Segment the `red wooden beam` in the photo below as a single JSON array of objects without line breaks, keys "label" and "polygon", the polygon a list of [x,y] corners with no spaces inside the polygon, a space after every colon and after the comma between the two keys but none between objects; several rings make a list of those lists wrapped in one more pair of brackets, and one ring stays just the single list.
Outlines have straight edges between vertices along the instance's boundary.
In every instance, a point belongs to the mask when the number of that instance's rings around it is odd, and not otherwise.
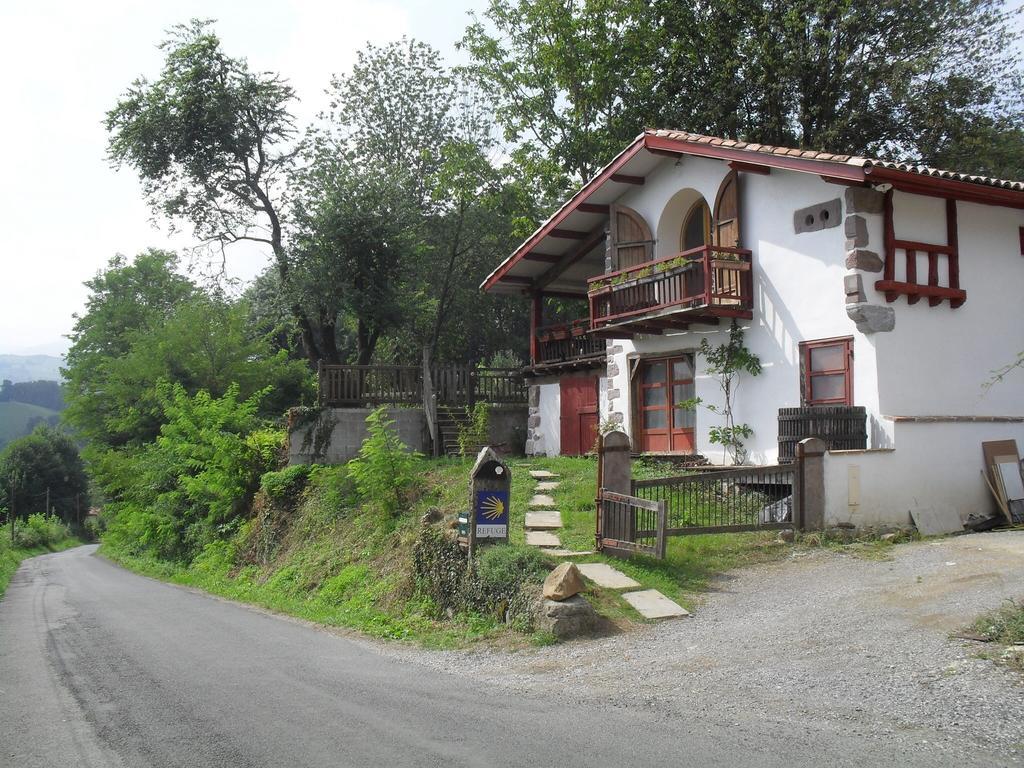
[{"label": "red wooden beam", "polygon": [[869,181],[875,183],[889,182],[897,189],[910,193],[1020,209],[1024,208],[1024,191],[919,174],[876,166],[865,169]]},{"label": "red wooden beam", "polygon": [[771,171],[770,167],[737,160],[733,160],[728,162],[729,167],[735,171],[749,173],[764,175],[769,175]]},{"label": "red wooden beam", "polygon": [[[928,285],[934,287],[938,287],[938,253],[934,251],[929,251],[928,256]],[[929,306],[936,306],[941,303],[942,299],[936,296],[931,296],[929,299]]]},{"label": "red wooden beam", "polygon": [[960,302],[955,306],[960,306],[966,298],[966,292],[960,289],[950,288],[938,286],[938,287],[898,281],[879,280],[874,284],[877,290],[887,293],[893,293],[912,296],[936,297],[942,299],[948,299],[952,302]]},{"label": "red wooden beam", "polygon": [[538,288],[542,289],[552,282],[566,270],[584,256],[605,239],[604,228],[602,224],[589,234],[572,250],[563,255],[561,259],[537,279],[536,283]]},{"label": "red wooden beam", "polygon": [[481,287],[484,291],[492,289],[522,257],[523,254],[532,250],[545,238],[550,230],[557,227],[586,200],[589,195],[613,174],[619,170],[645,147],[642,136],[624,150],[598,174],[562,206],[559,210],[496,269],[487,277]]},{"label": "red wooden beam", "polygon": [[614,182],[636,185],[643,185],[645,181],[644,177],[617,173],[611,175],[610,180]]},{"label": "red wooden beam", "polygon": [[[916,251],[912,249],[905,250],[906,262],[906,282],[909,284],[917,284],[917,275],[916,262],[917,260]],[[907,304],[916,304],[921,296],[917,294],[907,294]]]},{"label": "red wooden beam", "polygon": [[[895,260],[895,242],[893,212],[893,192],[890,188],[884,195],[884,271],[883,276],[885,281],[892,281],[896,278],[894,274]],[[887,294],[887,298],[891,303],[895,298],[895,294],[890,298]]]},{"label": "red wooden beam", "polygon": [[[950,250],[948,257],[948,277],[950,288],[955,289],[960,289],[959,274],[958,240],[957,201],[953,199],[947,199],[946,204],[947,232],[947,245]],[[952,308],[959,308],[966,301],[966,293],[962,292],[963,296],[951,299],[950,304]]]},{"label": "red wooden beam", "polygon": [[577,210],[584,213],[589,213],[607,215],[610,209],[610,205],[604,204],[581,203],[577,206]]},{"label": "red wooden beam", "polygon": [[581,231],[555,228],[549,231],[548,236],[556,238],[566,239],[583,240],[588,237],[588,233]]},{"label": "red wooden beam", "polygon": [[820,178],[827,183],[845,186],[868,187],[868,183],[863,181],[859,181],[822,174],[821,173]]},{"label": "red wooden beam", "polygon": [[531,363],[535,365],[538,361],[539,349],[539,342],[537,334],[537,329],[543,325],[543,297],[538,293],[531,294],[530,331],[530,347]]}]

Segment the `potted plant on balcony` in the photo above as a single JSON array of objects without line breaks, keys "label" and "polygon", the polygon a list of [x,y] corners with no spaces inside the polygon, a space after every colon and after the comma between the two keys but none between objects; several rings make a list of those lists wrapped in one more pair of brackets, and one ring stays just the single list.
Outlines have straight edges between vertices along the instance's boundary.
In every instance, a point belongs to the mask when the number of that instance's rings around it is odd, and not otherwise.
[{"label": "potted plant on balcony", "polygon": [[741,258],[740,254],[729,251],[719,250],[712,250],[711,257],[711,267],[716,268],[730,269],[737,271],[748,271],[752,268],[750,262]]}]

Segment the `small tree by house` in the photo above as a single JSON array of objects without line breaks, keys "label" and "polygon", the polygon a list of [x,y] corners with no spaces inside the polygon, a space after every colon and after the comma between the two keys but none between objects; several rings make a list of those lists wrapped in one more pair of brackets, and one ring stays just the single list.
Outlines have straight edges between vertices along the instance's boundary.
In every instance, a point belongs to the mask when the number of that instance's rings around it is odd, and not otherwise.
[{"label": "small tree by house", "polygon": [[713,347],[705,337],[701,342],[700,353],[706,360],[706,372],[716,378],[723,395],[722,406],[704,403],[701,398],[693,398],[679,405],[687,410],[702,404],[713,413],[722,417],[722,423],[709,429],[709,442],[723,446],[723,457],[729,456],[734,464],[743,464],[748,456],[743,441],[753,436],[753,430],[748,423],[736,423],[734,416],[734,406],[741,375],[745,373],[755,377],[761,373],[762,367],[759,357],[744,346],[744,330],[733,320],[727,342]]}]

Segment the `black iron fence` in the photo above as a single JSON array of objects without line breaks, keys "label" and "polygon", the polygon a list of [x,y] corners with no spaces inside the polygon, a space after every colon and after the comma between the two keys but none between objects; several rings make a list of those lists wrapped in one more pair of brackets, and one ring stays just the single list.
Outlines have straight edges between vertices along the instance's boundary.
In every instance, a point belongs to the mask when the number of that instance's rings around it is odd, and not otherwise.
[{"label": "black iron fence", "polygon": [[687,475],[632,481],[633,495],[654,502],[664,502],[666,509],[665,536],[795,527],[794,510],[798,509],[794,466],[769,466],[720,469],[704,469]]}]

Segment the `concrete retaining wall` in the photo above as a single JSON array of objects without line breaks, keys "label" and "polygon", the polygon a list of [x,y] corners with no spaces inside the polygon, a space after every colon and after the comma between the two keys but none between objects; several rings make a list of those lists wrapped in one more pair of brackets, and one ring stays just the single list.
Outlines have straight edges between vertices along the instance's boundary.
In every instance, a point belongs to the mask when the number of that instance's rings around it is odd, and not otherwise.
[{"label": "concrete retaining wall", "polygon": [[[355,457],[368,434],[365,422],[373,408],[328,408],[323,411],[318,421],[297,426],[289,435],[289,464],[343,464]],[[504,453],[522,454],[526,435],[527,407],[523,406],[495,406],[491,408],[489,433],[490,444]],[[425,414],[423,408],[390,408],[388,414],[395,422],[399,437],[403,443],[413,450],[429,454],[431,447]]]},{"label": "concrete retaining wall", "polygon": [[983,464],[981,441],[1016,439],[1019,448],[1024,447],[1024,423],[899,423],[895,425],[896,446],[895,450],[833,451],[826,453],[824,465],[825,504],[824,516],[826,527],[843,523],[862,528],[912,525],[911,508],[924,513],[955,513],[964,522],[972,514],[984,516],[995,512],[995,503],[981,475]]}]

